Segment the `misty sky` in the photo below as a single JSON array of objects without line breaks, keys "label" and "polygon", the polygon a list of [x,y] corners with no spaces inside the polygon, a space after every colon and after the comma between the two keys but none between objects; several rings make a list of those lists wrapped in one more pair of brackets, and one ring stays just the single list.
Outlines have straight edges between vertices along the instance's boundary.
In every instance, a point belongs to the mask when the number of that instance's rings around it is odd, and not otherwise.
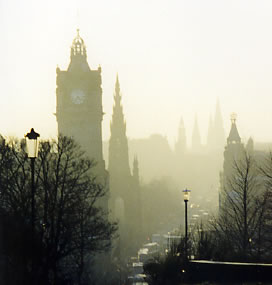
[{"label": "misty sky", "polygon": [[206,142],[209,114],[214,113],[217,96],[220,100],[226,133],[230,132],[230,112],[235,112],[239,115],[237,121],[240,134],[244,138],[251,136],[258,141],[272,141],[272,31],[272,1],[253,0],[153,0],[45,0],[0,0],[0,68],[1,88],[0,133],[4,135],[13,135],[21,137],[33,127],[45,138],[55,136],[57,129],[56,120],[53,114],[55,110],[56,66],[66,70],[69,62],[71,44],[78,26],[87,47],[88,62],[91,68],[96,69],[100,63],[102,70],[104,118],[103,125],[103,139],[109,139],[109,123],[111,119],[115,78],[118,71],[123,99],[123,103],[127,126],[127,134],[129,138],[146,137],[153,133],[159,133],[167,136],[171,144],[176,140],[178,126],[181,116],[184,120],[188,139],[190,141],[195,114],[198,114],[202,142]]}]

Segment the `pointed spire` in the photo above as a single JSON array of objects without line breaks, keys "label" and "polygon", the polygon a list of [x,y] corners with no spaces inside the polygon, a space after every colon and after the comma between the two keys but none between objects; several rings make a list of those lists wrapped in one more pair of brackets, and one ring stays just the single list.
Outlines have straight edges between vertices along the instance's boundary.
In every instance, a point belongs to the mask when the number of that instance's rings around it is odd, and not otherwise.
[{"label": "pointed spire", "polygon": [[[120,86],[118,74],[117,72],[115,86],[114,101],[115,103],[114,108],[120,108],[122,109],[121,101],[121,97]],[[121,109],[121,113],[122,111]]]},{"label": "pointed spire", "polygon": [[201,146],[201,141],[199,128],[198,124],[197,113],[195,116],[194,126],[192,136],[192,149],[197,151],[200,150]]},{"label": "pointed spire", "polygon": [[116,76],[115,90],[115,94],[120,94],[120,85],[119,81],[118,72]]},{"label": "pointed spire", "polygon": [[237,115],[234,113],[232,113],[231,116],[231,129],[229,135],[227,139],[227,143],[230,144],[241,143],[241,138],[240,138],[236,124]]},{"label": "pointed spire", "polygon": [[110,123],[110,127],[111,133],[109,145],[109,172],[115,171],[119,169],[124,175],[130,175],[130,171],[128,153],[128,143],[126,135],[126,125],[123,111],[123,107],[121,103],[120,86],[119,79],[117,73],[116,79],[114,97],[114,103],[113,110],[112,119]]},{"label": "pointed spire", "polygon": [[185,130],[183,118],[181,116],[181,118],[178,131],[178,138],[175,146],[175,150],[177,155],[180,155],[184,153],[186,149],[186,132]]},{"label": "pointed spire", "polygon": [[184,124],[183,117],[181,117],[179,127],[179,134],[180,136],[180,131],[183,130],[184,130]]},{"label": "pointed spire", "polygon": [[123,124],[125,125],[124,117],[122,103],[121,105],[121,100],[122,96],[121,96],[119,78],[117,73],[116,78],[115,87],[114,100],[113,113],[112,118],[112,122],[117,121],[114,123]]},{"label": "pointed spire", "polygon": [[116,106],[120,105],[121,108],[121,98],[120,90],[120,86],[118,74],[117,72],[116,79],[115,88],[115,92],[114,96],[115,106]]}]

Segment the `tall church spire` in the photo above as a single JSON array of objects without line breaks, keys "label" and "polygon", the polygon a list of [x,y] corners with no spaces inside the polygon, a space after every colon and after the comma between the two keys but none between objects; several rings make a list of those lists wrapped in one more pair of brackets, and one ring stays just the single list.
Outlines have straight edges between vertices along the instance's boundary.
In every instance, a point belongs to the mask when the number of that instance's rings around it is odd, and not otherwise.
[{"label": "tall church spire", "polygon": [[130,175],[129,161],[128,152],[128,143],[126,135],[126,124],[124,119],[123,108],[121,102],[122,97],[120,91],[120,85],[118,76],[117,74],[116,78],[114,98],[114,102],[112,118],[111,125],[110,123],[111,135],[109,145],[109,172],[118,170],[116,168],[117,163],[119,166],[118,171],[124,173],[122,174]]},{"label": "tall church spire", "polygon": [[141,200],[139,180],[138,160],[135,157],[133,167],[133,177],[131,174],[129,165],[128,144],[126,133],[126,124],[124,119],[123,108],[121,102],[122,96],[121,96],[119,79],[117,74],[116,78],[112,119],[110,127],[111,129],[111,134],[109,144],[109,166],[108,168],[110,176],[110,206],[114,219],[119,219],[119,234],[121,241],[123,251],[130,255],[134,252],[135,248],[139,246],[141,227]]},{"label": "tall church spire", "polygon": [[120,85],[119,81],[118,72],[116,76],[115,91],[115,95],[118,97],[120,97]]},{"label": "tall church spire", "polygon": [[195,115],[194,128],[193,127],[192,140],[192,147],[193,151],[199,151],[201,148],[201,141],[199,129],[197,117],[197,115]]}]

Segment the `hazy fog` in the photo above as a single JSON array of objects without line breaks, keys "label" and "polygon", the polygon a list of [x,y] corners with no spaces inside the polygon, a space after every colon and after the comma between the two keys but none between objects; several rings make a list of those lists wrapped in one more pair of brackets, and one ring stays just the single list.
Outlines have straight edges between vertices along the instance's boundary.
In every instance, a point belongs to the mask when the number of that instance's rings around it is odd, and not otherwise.
[{"label": "hazy fog", "polygon": [[109,122],[111,118],[115,77],[118,71],[121,86],[128,138],[146,137],[153,133],[159,133],[167,136],[172,146],[176,140],[178,127],[181,116],[184,120],[189,145],[191,137],[195,114],[198,116],[202,142],[206,141],[209,117],[215,111],[216,97],[220,99],[225,129],[227,134],[230,125],[229,114],[234,111],[238,114],[239,129],[242,139],[252,136],[258,141],[272,141],[272,133],[268,131],[272,122],[271,102],[272,87],[271,80],[272,76],[271,1],[228,0],[224,1],[212,0],[185,1],[177,0],[141,0],[135,1],[127,0],[73,1],[67,0],[49,1],[14,0],[10,1],[0,0],[1,62],[1,91],[0,134],[22,136],[32,126],[44,137],[56,136],[55,104],[56,66],[66,69],[69,62],[70,46],[78,27],[87,47],[88,62],[95,70],[100,63],[102,70],[104,118],[103,125],[104,140],[109,138]]}]

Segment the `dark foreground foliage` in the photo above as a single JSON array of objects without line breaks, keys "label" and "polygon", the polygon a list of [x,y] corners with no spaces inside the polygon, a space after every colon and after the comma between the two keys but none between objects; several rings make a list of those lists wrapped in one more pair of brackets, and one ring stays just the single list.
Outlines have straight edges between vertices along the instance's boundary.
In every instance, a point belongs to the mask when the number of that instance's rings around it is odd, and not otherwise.
[{"label": "dark foreground foliage", "polygon": [[1,226],[1,240],[2,240],[0,265],[4,284],[87,284],[92,278],[92,265],[97,262],[106,258],[104,253],[110,248],[112,237],[116,229],[116,225],[109,222],[106,209],[97,205],[103,205],[107,190],[102,183],[98,183],[94,174],[94,163],[88,159],[71,138],[59,137],[57,141],[43,141],[40,146],[39,157],[35,159],[35,170],[34,215],[31,209],[33,193],[32,191],[30,162],[21,143],[14,141],[8,143],[3,140],[0,147],[0,204]]}]

